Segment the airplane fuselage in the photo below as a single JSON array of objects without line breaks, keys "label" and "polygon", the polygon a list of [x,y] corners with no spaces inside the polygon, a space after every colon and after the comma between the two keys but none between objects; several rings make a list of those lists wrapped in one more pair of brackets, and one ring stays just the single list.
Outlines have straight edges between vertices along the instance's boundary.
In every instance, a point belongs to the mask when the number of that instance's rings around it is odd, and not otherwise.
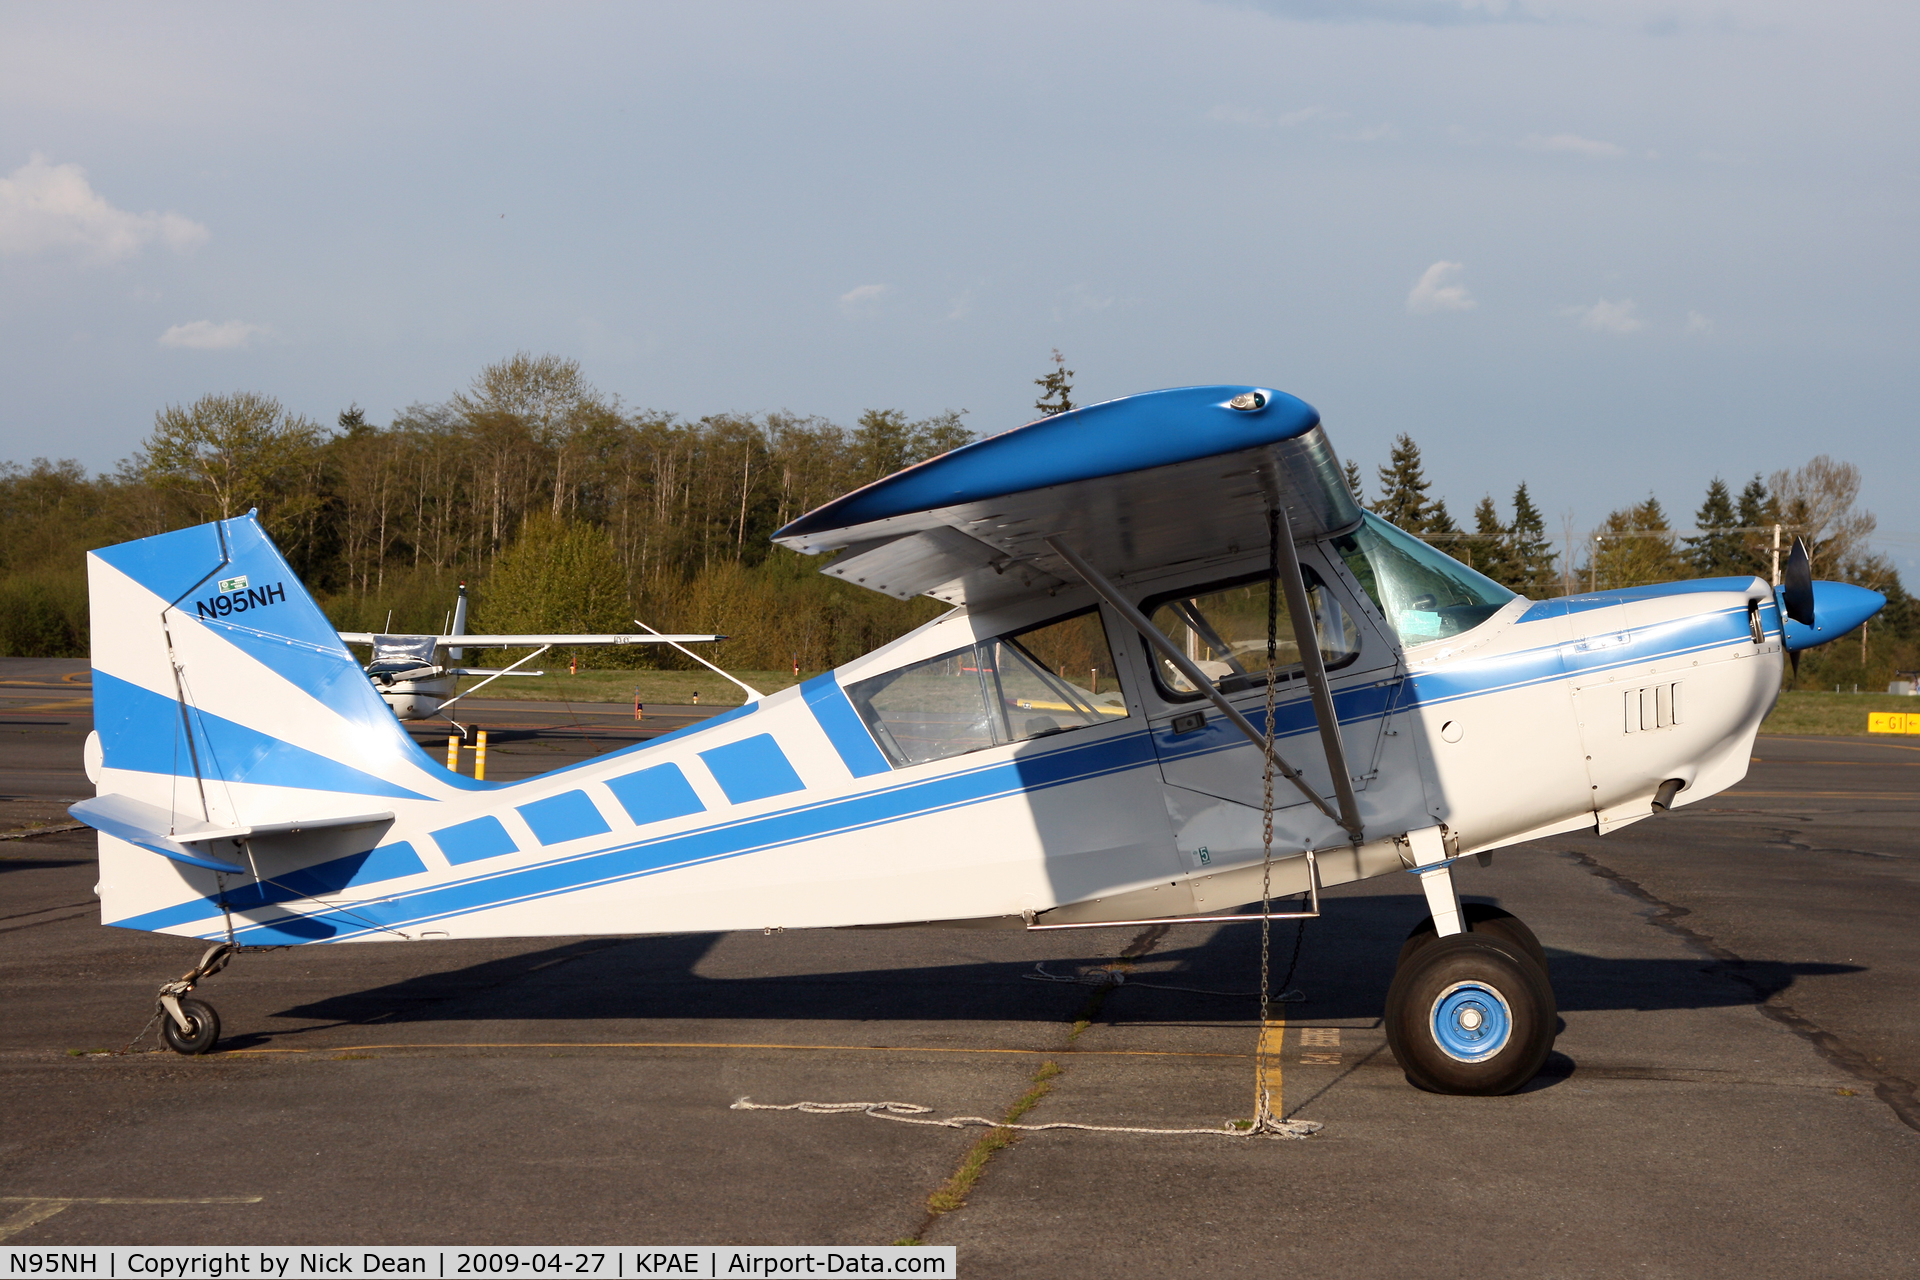
[{"label": "airplane fuselage", "polygon": [[[411,746],[346,736],[330,750],[384,780],[392,818],[370,853],[347,852],[349,835],[256,837],[250,847],[264,882],[225,894],[240,943],[852,926],[935,920],[990,925],[1139,918],[1229,909],[1260,898],[1262,791],[1260,750],[1193,701],[1170,695],[1143,641],[1081,587],[996,610],[957,610],[834,672],[664,738],[520,783],[478,783],[450,774]],[[1306,889],[1305,849],[1315,849],[1325,886],[1411,866],[1405,832],[1439,823],[1450,855],[1467,855],[1562,831],[1611,828],[1650,815],[1663,782],[1679,780],[1676,806],[1711,795],[1744,776],[1754,734],[1780,687],[1781,627],[1772,591],[1756,578],[1533,602],[1515,598],[1463,633],[1406,648],[1339,556],[1320,543],[1301,546],[1301,558],[1353,618],[1352,656],[1329,674],[1366,834],[1359,845],[1284,784],[1275,789],[1274,893]],[[1093,723],[916,761],[891,758],[848,695],[876,678],[1097,606],[1123,700]],[[227,932],[216,873],[163,860],[103,836],[102,898],[106,923],[211,938]],[[1331,783],[1303,680],[1288,678],[1276,689],[1276,747],[1323,796]],[[1259,572],[1265,556],[1215,560],[1128,584],[1144,600]],[[261,822],[260,801],[296,808],[283,781],[271,792],[229,780],[210,801]],[[172,785],[157,774],[108,770],[101,789],[135,793]],[[1264,680],[1230,695],[1248,717],[1264,722]]]}]

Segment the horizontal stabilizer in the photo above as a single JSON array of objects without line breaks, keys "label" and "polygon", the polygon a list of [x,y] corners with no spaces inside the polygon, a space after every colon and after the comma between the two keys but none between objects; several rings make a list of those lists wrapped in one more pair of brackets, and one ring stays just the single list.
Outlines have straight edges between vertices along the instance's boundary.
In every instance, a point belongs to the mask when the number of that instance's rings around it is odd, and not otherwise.
[{"label": "horizontal stabilizer", "polygon": [[232,873],[249,873],[248,868],[213,856],[202,846],[215,841],[257,837],[293,835],[384,823],[394,819],[392,811],[234,826],[192,821],[184,823],[167,810],[123,795],[108,794],[78,802],[69,808],[70,815],[92,828],[186,865]]}]

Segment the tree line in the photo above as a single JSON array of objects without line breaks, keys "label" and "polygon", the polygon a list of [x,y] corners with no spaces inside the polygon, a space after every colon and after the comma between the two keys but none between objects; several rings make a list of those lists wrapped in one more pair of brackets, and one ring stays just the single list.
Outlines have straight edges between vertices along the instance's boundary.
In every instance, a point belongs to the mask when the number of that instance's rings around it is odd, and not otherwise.
[{"label": "tree line", "polygon": [[[850,427],[787,412],[713,415],[690,421],[660,411],[629,408],[592,386],[574,360],[522,353],[490,365],[446,400],[413,404],[382,425],[351,405],[326,427],[255,391],[211,396],[161,409],[139,448],[110,472],[93,476],[73,460],[0,465],[0,653],[81,657],[88,651],[84,550],[254,509],[334,622],[344,630],[435,632],[444,626],[459,582],[474,590],[473,627],[507,631],[629,631],[636,616],[663,630],[719,631],[734,637],[708,655],[737,669],[826,668],[848,660],[935,615],[934,600],[897,601],[818,574],[819,561],[771,545],[772,531],[835,496],[974,439],[956,410],[917,420],[897,409],[869,409]],[[1771,525],[1807,536],[1820,576],[1859,582],[1889,594],[1882,647],[1852,661],[1863,684],[1915,666],[1913,609],[1890,564],[1867,548],[1874,517],[1858,508],[1859,470],[1824,457],[1733,490],[1715,477],[1688,533],[1674,530],[1656,498],[1618,508],[1583,540],[1564,525],[1557,541],[1523,481],[1505,512],[1486,494],[1463,529],[1426,479],[1418,445],[1400,435],[1367,494],[1360,465],[1349,459],[1346,479],[1364,506],[1533,599],[1689,577],[1771,574]],[[1042,415],[1072,410],[1072,372],[1056,350],[1035,408]],[[592,659],[683,666],[679,655],[646,649]],[[1850,683],[1838,646],[1809,676]]]},{"label": "tree line", "polygon": [[1615,509],[1581,539],[1566,521],[1558,550],[1524,480],[1517,486],[1506,517],[1489,493],[1475,506],[1471,530],[1453,521],[1444,499],[1431,494],[1418,445],[1404,433],[1396,438],[1369,500],[1358,463],[1346,462],[1346,479],[1356,498],[1371,511],[1461,560],[1516,592],[1537,599],[1696,578],[1751,577],[1773,580],[1777,534],[1779,561],[1783,566],[1796,536],[1806,540],[1817,577],[1862,585],[1887,595],[1889,605],[1860,638],[1807,652],[1798,681],[1808,687],[1861,685],[1862,689],[1882,689],[1895,672],[1920,668],[1920,612],[1890,560],[1868,545],[1878,521],[1858,504],[1861,476],[1858,466],[1820,454],[1801,467],[1749,478],[1736,496],[1723,477],[1710,480],[1690,530],[1676,529],[1656,496]]}]

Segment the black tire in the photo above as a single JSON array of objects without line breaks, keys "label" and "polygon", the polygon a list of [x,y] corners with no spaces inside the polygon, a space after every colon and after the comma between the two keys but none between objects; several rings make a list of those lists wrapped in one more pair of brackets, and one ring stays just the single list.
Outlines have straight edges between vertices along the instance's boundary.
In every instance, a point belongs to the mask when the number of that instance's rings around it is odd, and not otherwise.
[{"label": "black tire", "polygon": [[1552,1048],[1557,1029],[1557,1009],[1547,977],[1515,943],[1492,933],[1467,933],[1435,939],[1417,949],[1399,969],[1387,994],[1385,1026],[1389,1048],[1413,1085],[1432,1092],[1486,1097],[1514,1092],[1537,1075]]},{"label": "black tire", "polygon": [[[1488,904],[1462,903],[1463,922],[1469,932],[1487,933],[1504,938],[1518,946],[1529,955],[1550,980],[1550,967],[1544,950],[1536,935],[1526,924],[1505,910]],[[1438,937],[1431,916],[1426,916],[1412,927],[1401,949],[1396,966],[1404,966],[1409,956]]]},{"label": "black tire", "polygon": [[180,998],[178,1004],[191,1025],[191,1030],[183,1032],[171,1016],[163,1012],[161,1020],[161,1035],[168,1048],[182,1055],[195,1056],[208,1053],[215,1047],[220,1035],[220,1022],[217,1013],[208,1003],[192,998]]}]

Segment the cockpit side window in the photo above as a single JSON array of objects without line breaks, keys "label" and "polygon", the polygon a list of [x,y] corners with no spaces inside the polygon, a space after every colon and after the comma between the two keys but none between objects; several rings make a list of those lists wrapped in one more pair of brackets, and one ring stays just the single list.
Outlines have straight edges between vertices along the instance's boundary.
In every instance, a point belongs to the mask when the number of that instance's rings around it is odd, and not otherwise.
[{"label": "cockpit side window", "polygon": [[845,692],[891,762],[900,767],[1110,722],[1128,715],[1099,611],[1091,609],[988,640],[848,686]]},{"label": "cockpit side window", "polygon": [[[1143,606],[1154,626],[1177,645],[1222,692],[1231,693],[1265,682],[1270,580],[1264,571],[1150,600]],[[1358,625],[1311,567],[1302,565],[1314,630],[1325,666],[1330,670],[1347,665],[1360,654],[1361,634]],[[1296,628],[1282,594],[1276,601],[1278,677],[1284,680],[1303,671]],[[1202,695],[1164,655],[1155,654],[1154,673],[1163,698],[1182,702]]]},{"label": "cockpit side window", "polygon": [[1457,635],[1485,621],[1516,596],[1511,591],[1410,534],[1368,512],[1359,527],[1330,541],[1406,647]]}]

